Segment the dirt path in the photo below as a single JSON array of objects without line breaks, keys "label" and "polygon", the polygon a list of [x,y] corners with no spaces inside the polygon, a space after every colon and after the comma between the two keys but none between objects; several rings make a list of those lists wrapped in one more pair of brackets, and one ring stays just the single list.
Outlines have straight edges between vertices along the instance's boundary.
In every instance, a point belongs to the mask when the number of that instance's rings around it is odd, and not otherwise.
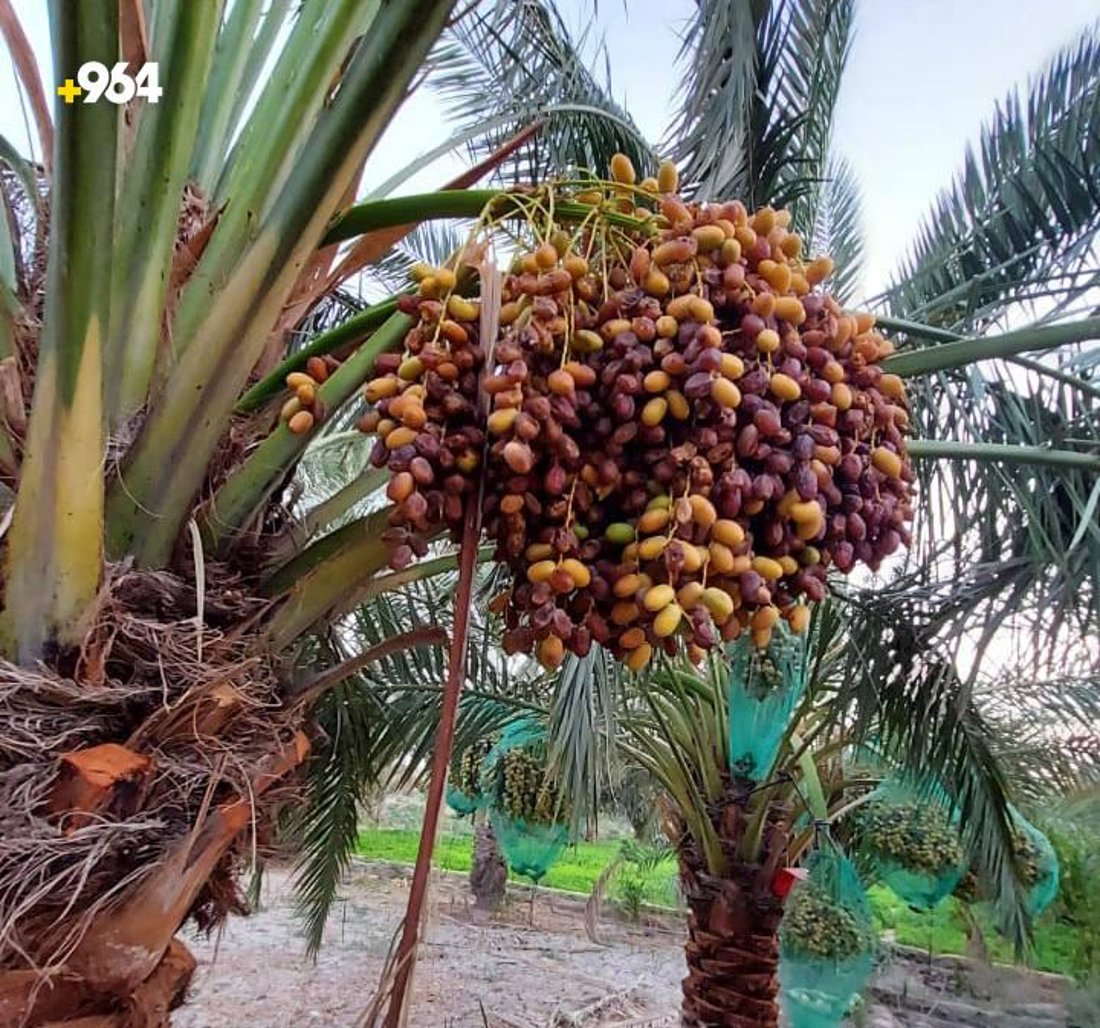
[{"label": "dirt path", "polygon": [[[678,1024],[679,982],[683,974],[682,929],[675,919],[633,927],[605,919],[599,928],[604,945],[593,944],[584,933],[584,899],[539,892],[532,908],[527,890],[516,890],[506,911],[486,918],[469,906],[465,876],[437,874],[426,944],[416,974],[409,1028],[670,1028]],[[352,1028],[378,983],[383,962],[402,917],[407,896],[407,871],[380,865],[357,866],[345,882],[316,964],[305,957],[285,873],[274,871],[267,875],[262,909],[250,919],[233,919],[220,940],[195,940],[192,944],[200,965],[189,1002],[173,1021],[181,1028]],[[1060,979],[1002,968],[977,968],[954,957],[929,965],[926,959],[888,951],[880,965],[860,1023],[871,1028],[1065,1028]]]},{"label": "dirt path", "polygon": [[[613,924],[600,927],[610,945],[596,946],[583,933],[583,902],[539,893],[532,912],[527,901],[515,899],[504,913],[486,919],[467,904],[468,890],[462,876],[437,875],[427,941],[417,968],[409,1028],[540,1028],[572,1024],[571,1016],[610,997],[623,996],[598,1015],[584,1018],[584,1026],[675,1025],[683,963],[679,931],[656,926],[636,929]],[[327,929],[325,944],[315,965],[304,956],[284,873],[267,875],[262,909],[250,919],[232,919],[220,940],[195,940],[192,945],[200,964],[188,1005],[175,1016],[179,1028],[283,1028],[287,1026],[352,1026],[374,991],[385,956],[404,911],[408,880],[370,867],[356,869],[348,878]]]}]

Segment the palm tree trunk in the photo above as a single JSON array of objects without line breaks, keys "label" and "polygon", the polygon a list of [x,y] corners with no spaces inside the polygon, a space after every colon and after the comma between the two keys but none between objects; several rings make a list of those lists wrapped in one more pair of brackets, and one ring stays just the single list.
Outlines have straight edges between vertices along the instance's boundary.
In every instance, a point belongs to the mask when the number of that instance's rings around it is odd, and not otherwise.
[{"label": "palm tree trunk", "polygon": [[470,873],[470,884],[475,900],[475,907],[490,910],[496,910],[503,906],[506,894],[507,868],[491,825],[486,817],[475,825],[473,861]]},{"label": "palm tree trunk", "polygon": [[714,815],[727,865],[723,875],[710,874],[695,841],[685,831],[678,844],[681,885],[689,910],[688,933],[685,954],[688,972],[682,983],[682,1024],[687,1028],[777,1028],[779,1021],[778,996],[779,928],[784,907],[772,888],[775,871],[786,849],[786,836],[784,813],[776,807],[769,810],[761,842],[759,862],[749,863],[737,855],[748,823],[744,802],[730,796]]},{"label": "palm tree trunk", "polygon": [[47,1028],[130,1028],[136,1024],[146,1028],[167,1028],[170,1023],[170,1012],[182,1002],[197,963],[189,950],[178,940],[173,940],[151,974],[131,990],[116,997],[115,1011],[88,1015],[89,1010],[110,1008],[110,1001],[101,997],[82,979],[67,977],[56,978],[44,987],[38,971],[16,971],[0,974],[0,1027],[9,1028],[48,1023]]},{"label": "palm tree trunk", "polygon": [[734,869],[728,879],[715,878],[697,870],[691,873],[693,884],[687,898],[689,908],[688,941],[684,948],[689,972],[683,980],[682,1024],[687,1028],[775,1028],[778,1024],[778,930],[782,912],[777,900],[760,895],[754,885],[760,869],[746,865]]},{"label": "palm tree trunk", "polygon": [[[38,968],[0,968],[0,1028],[61,1028],[66,1025],[95,1028],[168,1028],[171,1010],[180,1004],[195,967],[194,958],[176,935],[204,892],[212,899],[211,889],[233,892],[231,849],[260,812],[263,795],[302,763],[309,751],[308,739],[300,732],[279,752],[271,754],[250,777],[248,793],[213,806],[193,828],[164,851],[155,870],[138,878],[90,920],[87,899],[44,924],[30,911],[31,928],[23,930],[23,939],[36,955],[65,951],[47,982]],[[69,838],[79,838],[81,814],[93,811],[105,815],[141,787],[132,774],[97,790],[92,779],[116,773],[108,765],[120,763],[124,748],[113,743],[68,754],[69,763],[87,765],[92,776],[82,780],[59,777],[52,799],[75,826]],[[133,754],[132,767],[145,774],[152,770],[152,761]],[[100,871],[89,863],[90,873]]]}]

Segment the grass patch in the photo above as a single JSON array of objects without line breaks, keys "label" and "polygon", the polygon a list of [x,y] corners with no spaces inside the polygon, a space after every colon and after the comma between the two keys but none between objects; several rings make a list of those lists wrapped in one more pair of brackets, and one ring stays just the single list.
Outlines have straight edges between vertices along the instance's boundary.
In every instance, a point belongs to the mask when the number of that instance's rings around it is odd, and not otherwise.
[{"label": "grass patch", "polygon": [[[560,859],[550,868],[540,885],[554,889],[587,895],[604,869],[618,853],[620,843],[615,840],[601,840],[593,843],[582,842],[567,848]],[[364,858],[411,865],[415,862],[419,841],[419,830],[369,828],[360,830],[357,851]],[[440,835],[433,857],[434,865],[446,871],[468,872],[472,862],[472,839],[464,833]],[[644,902],[663,905],[674,905],[676,901],[673,863],[666,868],[657,869],[646,883]],[[530,884],[530,879],[522,878],[509,872],[510,881]]]},{"label": "grass patch", "polygon": [[[613,841],[591,844],[583,843],[567,849],[560,860],[551,868],[542,884],[567,891],[586,891],[605,865],[614,855],[618,847]],[[419,831],[407,829],[364,829],[359,832],[358,853],[364,857],[409,865],[414,864],[419,841]],[[447,871],[467,872],[472,864],[472,837],[464,835],[441,835],[436,844],[433,861],[436,866]]]},{"label": "grass patch", "polygon": [[[879,929],[894,931],[897,943],[947,954],[965,953],[965,933],[952,898],[929,913],[915,913],[885,887],[873,886],[868,893]],[[592,842],[581,842],[568,848],[539,884],[546,887],[587,895],[608,863],[616,857],[620,847],[619,840],[609,839]],[[358,853],[364,858],[408,865],[414,864],[419,841],[419,829],[364,828],[359,832]],[[1041,970],[1069,974],[1075,943],[1072,927],[1044,918],[1036,927],[1034,966]],[[437,842],[433,863],[443,870],[467,873],[472,862],[472,840],[467,830],[445,832]],[[641,903],[665,906],[679,905],[675,864],[671,859],[645,876],[641,891]],[[993,959],[1011,963],[1012,948],[996,934],[990,920],[979,915]],[[530,883],[509,873],[510,881]],[[616,899],[616,889],[613,885],[610,898]]]},{"label": "grass patch", "polygon": [[[935,953],[964,954],[966,945],[965,931],[954,899],[948,899],[930,912],[917,913],[911,910],[889,890],[882,886],[873,886],[868,893],[879,930],[893,930],[899,944],[931,950]],[[1039,970],[1068,974],[1071,970],[1073,954],[1076,946],[1073,928],[1048,917],[1040,919],[1035,929],[1035,952],[1032,965]],[[996,932],[992,918],[978,907],[977,916],[992,958],[998,962],[1013,963],[1012,946]]]}]

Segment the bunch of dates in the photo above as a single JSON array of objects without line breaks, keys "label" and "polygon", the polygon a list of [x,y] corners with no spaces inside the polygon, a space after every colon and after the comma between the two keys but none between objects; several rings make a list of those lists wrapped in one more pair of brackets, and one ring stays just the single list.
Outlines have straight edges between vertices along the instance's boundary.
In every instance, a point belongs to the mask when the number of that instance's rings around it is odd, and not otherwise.
[{"label": "bunch of dates", "polygon": [[359,427],[376,436],[371,461],[390,470],[392,565],[405,566],[443,529],[458,537],[467,503],[480,499],[483,530],[513,574],[512,588],[493,603],[505,619],[509,652],[534,652],[548,668],[599,643],[638,671],[660,650],[693,656],[747,632],[763,648],[781,618],[797,633],[808,627],[811,603],[825,598],[829,570],[846,574],[861,564],[873,570],[909,539],[913,474],[904,443],[910,420],[902,380],[880,366],[893,350],[867,314],[846,312],[822,287],[833,270],[829,258],[807,259],[787,212],[766,207],[751,213],[741,202],[687,203],[676,194],[675,168],[663,164],[658,177],[636,184],[630,162],[617,158],[608,182],[559,196],[557,222],[532,222],[530,246],[516,257],[503,281],[500,309],[484,320],[479,301],[460,295],[454,269],[419,267],[417,292],[402,299],[403,309],[416,317],[401,353],[381,356],[365,394],[370,406]]}]

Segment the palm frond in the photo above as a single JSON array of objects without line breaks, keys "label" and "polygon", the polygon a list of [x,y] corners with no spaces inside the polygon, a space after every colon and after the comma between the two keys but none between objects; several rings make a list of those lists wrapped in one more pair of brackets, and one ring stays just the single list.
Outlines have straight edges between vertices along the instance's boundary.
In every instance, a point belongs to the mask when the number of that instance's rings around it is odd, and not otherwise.
[{"label": "palm frond", "polygon": [[965,842],[977,866],[996,886],[998,915],[1005,934],[1021,949],[1029,945],[1030,931],[1022,887],[1014,872],[1008,772],[992,746],[990,725],[973,701],[972,690],[961,681],[951,661],[938,650],[911,595],[903,591],[883,590],[861,595],[848,621],[847,665],[837,684],[835,706],[852,717],[856,741],[870,740],[890,761],[919,780],[935,780],[951,797],[959,811]]},{"label": "palm frond", "polygon": [[989,729],[991,746],[1010,781],[1015,796],[1033,809],[1041,809],[1100,785],[1100,674],[1065,673],[1039,680],[1023,669],[985,678],[974,688],[975,703],[981,710]]},{"label": "palm frond", "polygon": [[308,765],[305,802],[297,808],[287,832],[300,856],[294,879],[297,912],[301,920],[309,954],[315,955],[320,948],[327,916],[335,900],[341,879],[349,864],[357,841],[360,803],[375,770],[371,758],[371,739],[383,711],[363,699],[353,681],[338,686],[320,701],[315,714],[325,733],[325,742]]},{"label": "palm frond", "polygon": [[[656,164],[651,149],[626,110],[613,99],[609,81],[599,79],[590,69],[601,63],[603,47],[586,32],[574,40],[551,3],[540,0],[496,0],[483,4],[453,26],[432,57],[428,81],[441,94],[449,113],[461,127],[493,126],[469,146],[475,159],[491,152],[519,129],[541,119],[544,127],[497,171],[499,181],[542,181],[569,168],[589,169],[604,173],[614,152],[626,152],[641,175]],[[512,116],[506,124],[500,124],[503,116]]]},{"label": "palm frond", "polygon": [[595,823],[598,819],[600,798],[612,777],[612,765],[614,758],[616,691],[622,688],[620,666],[601,647],[595,646],[584,659],[570,655],[563,667],[555,686],[548,727],[549,768],[572,813],[574,834],[586,823]]},{"label": "palm frond", "polygon": [[[312,508],[334,494],[366,470],[368,454],[360,441],[350,440],[341,444],[316,446],[307,450],[295,471],[294,487],[291,494],[300,498],[304,509]],[[366,497],[359,504],[349,507],[338,520],[330,524],[333,529],[356,516],[360,516],[379,507],[381,502],[376,494],[372,502]]]},{"label": "palm frond", "polygon": [[811,235],[823,188],[828,181],[833,119],[844,71],[851,49],[856,0],[818,0],[814,3],[789,3],[785,14],[789,19],[788,40],[776,83],[776,104],[791,110],[801,110],[806,113],[793,148],[787,155],[777,179],[773,203],[791,207],[793,226]]},{"label": "palm frond", "polygon": [[816,207],[810,212],[809,249],[812,254],[827,254],[834,260],[834,269],[826,287],[843,304],[850,304],[858,294],[863,267],[865,244],[863,221],[862,198],[858,182],[849,162],[836,157],[829,162]]},{"label": "palm frond", "polygon": [[849,53],[855,0],[776,0],[739,4],[703,0],[689,27],[681,57],[688,69],[677,118],[682,130],[672,132],[673,150],[682,166],[685,180],[702,195],[737,197],[754,206],[769,204],[791,207],[795,230],[812,233],[820,192],[826,179],[833,115],[843,71]]},{"label": "palm frond", "polygon": [[[1099,276],[1100,178],[1096,170],[1100,147],[1100,28],[1094,27],[1059,55],[1030,85],[1025,99],[1016,90],[1002,103],[951,189],[942,194],[890,290],[881,298],[892,314],[979,336],[993,326],[1016,326],[1021,319],[1061,320],[1092,306]],[[1012,619],[1028,628],[1037,665],[1047,662],[1096,622],[1100,608],[1100,536],[1096,516],[1100,499],[1100,479],[1088,470],[960,461],[921,462],[922,532],[907,583],[940,606],[943,634],[977,625],[979,650],[991,640],[1003,620]],[[1038,357],[986,362],[928,376],[910,383],[917,433],[925,438],[1062,447],[1087,454],[1100,446],[1100,409],[1095,346],[1076,344]],[[1060,628],[1067,617],[1078,631]]]},{"label": "palm frond", "polygon": [[747,146],[748,118],[756,77],[756,44],[758,27],[768,3],[729,3],[722,0],[703,0],[698,4],[685,32],[679,59],[685,71],[677,112],[665,143],[681,166],[684,181],[706,196],[737,195],[724,190],[739,182]]},{"label": "palm frond", "polygon": [[[1100,618],[1100,479],[1092,469],[960,460],[919,461],[920,510],[914,547],[898,587],[921,592],[927,611],[936,608],[941,636],[971,628],[979,633],[978,655],[1004,622],[1026,630],[1036,667],[1053,665],[1089,635]],[[1094,368],[1077,377],[1069,373],[1070,362],[1082,349],[1046,359],[1043,366],[1060,370],[1058,376],[1023,373],[1000,361],[949,371],[912,384],[913,416],[919,436],[968,442],[1061,447],[1087,453],[1100,449],[1100,393],[1080,387],[1096,384]]]},{"label": "palm frond", "polygon": [[1089,294],[1100,280],[1100,260],[1095,243],[1100,220],[1100,24],[1057,55],[1040,76],[1032,79],[1025,95],[1014,89],[999,105],[975,147],[967,150],[962,171],[936,202],[882,301],[893,314],[969,333],[1006,319],[1024,305],[1032,317],[1064,317],[1077,304],[1092,304]]},{"label": "palm frond", "polygon": [[[418,647],[391,653],[333,688],[317,702],[316,718],[323,736],[308,766],[306,800],[285,828],[300,857],[295,874],[297,907],[311,954],[316,952],[342,876],[354,852],[358,830],[360,804],[367,795],[380,789],[398,789],[420,782],[428,770],[441,710],[447,658],[441,647]],[[467,658],[468,685],[460,703],[454,752],[496,733],[519,713],[535,711],[545,716],[549,697],[547,675],[526,663],[514,669],[497,646],[500,626],[474,607]],[[301,658],[321,671],[394,635],[431,624],[450,629],[454,574],[438,576],[381,596],[352,613],[349,623],[337,626],[311,643]]]},{"label": "palm frond", "polygon": [[728,763],[728,707],[724,685],[727,671],[724,661],[712,653],[706,672],[701,674],[684,660],[661,663],[656,669],[632,681],[636,701],[618,718],[622,733],[618,744],[625,759],[646,770],[668,795],[673,809],[694,841],[712,874],[722,874],[727,861],[711,814],[723,790],[723,779]]}]

